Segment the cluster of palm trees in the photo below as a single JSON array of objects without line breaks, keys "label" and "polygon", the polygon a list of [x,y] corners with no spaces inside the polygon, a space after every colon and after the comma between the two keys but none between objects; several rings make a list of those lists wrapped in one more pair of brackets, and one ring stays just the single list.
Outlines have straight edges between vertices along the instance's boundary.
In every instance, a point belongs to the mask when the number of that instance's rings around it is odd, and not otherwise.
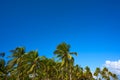
[{"label": "cluster of palm trees", "polygon": [[9,62],[8,60],[6,64],[4,57],[3,59],[2,57],[3,57],[5,53],[1,53],[0,56],[1,56],[0,61],[0,80],[112,80],[118,80],[117,75],[110,72],[107,68],[103,68],[102,71],[100,68],[96,68],[95,72],[93,74],[91,71],[89,67],[87,66],[84,68],[80,67],[79,65],[75,65],[74,63],[74,59],[72,55],[77,55],[77,53],[75,52],[70,52],[70,45],[63,42],[57,46],[55,51],[54,52],[55,56],[56,54],[57,59],[51,58],[47,58],[44,56],[39,56],[38,51],[33,50],[28,52],[25,51],[25,48],[21,47],[18,47],[13,50],[9,51],[11,52],[11,56],[7,56],[9,57]]}]

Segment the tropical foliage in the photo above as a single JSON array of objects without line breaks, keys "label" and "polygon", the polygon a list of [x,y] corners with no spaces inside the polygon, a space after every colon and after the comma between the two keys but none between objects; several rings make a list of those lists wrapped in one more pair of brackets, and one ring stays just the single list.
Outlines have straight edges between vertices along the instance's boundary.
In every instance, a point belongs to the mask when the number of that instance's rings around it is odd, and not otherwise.
[{"label": "tropical foliage", "polygon": [[6,53],[1,53],[0,56],[1,56],[0,61],[0,80],[112,80],[118,80],[117,75],[109,71],[106,67],[101,70],[100,68],[96,68],[95,72],[93,74],[91,71],[89,67],[87,66],[84,68],[80,67],[82,66],[76,65],[74,63],[74,59],[73,55],[76,55],[77,57],[77,53],[75,52],[71,52],[70,49],[70,45],[67,44],[63,42],[64,43],[59,44],[54,52],[54,53],[57,58],[57,59],[52,58],[48,58],[44,56],[39,56],[39,55],[38,51],[33,50],[28,52],[26,52],[24,47],[18,47],[13,50],[9,51],[11,52],[11,55],[7,58],[9,58],[9,61],[6,62],[4,58],[5,54]]}]

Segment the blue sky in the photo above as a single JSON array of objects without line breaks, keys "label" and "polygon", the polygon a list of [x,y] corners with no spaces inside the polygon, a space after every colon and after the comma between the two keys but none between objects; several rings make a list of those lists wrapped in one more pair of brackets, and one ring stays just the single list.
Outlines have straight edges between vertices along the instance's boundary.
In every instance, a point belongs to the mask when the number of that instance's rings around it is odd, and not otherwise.
[{"label": "blue sky", "polygon": [[91,67],[92,71],[96,66],[100,67],[104,64],[106,60],[116,61],[120,59],[120,4],[119,6],[120,2],[119,0],[1,0],[0,3],[0,52],[6,52],[7,55],[10,55],[9,50],[13,49],[18,46],[25,46],[27,51],[31,50],[35,50],[38,49],[40,55],[43,55],[49,57],[54,57],[53,52],[58,44],[62,42],[65,42],[71,45],[71,51],[75,51],[78,52],[78,56],[74,58],[76,59],[75,63],[79,64],[79,65],[83,66],[87,65]]}]

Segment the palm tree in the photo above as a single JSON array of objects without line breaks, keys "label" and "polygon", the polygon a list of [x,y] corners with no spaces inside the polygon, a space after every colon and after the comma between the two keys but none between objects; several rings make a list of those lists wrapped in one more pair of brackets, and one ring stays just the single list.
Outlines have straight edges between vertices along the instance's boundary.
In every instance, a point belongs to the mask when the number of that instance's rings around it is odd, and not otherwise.
[{"label": "palm tree", "polygon": [[0,79],[5,80],[3,79],[7,80],[7,73],[8,75],[5,64],[5,60],[4,59],[0,59]]},{"label": "palm tree", "polygon": [[97,80],[99,79],[99,75],[101,71],[100,68],[97,67],[94,73],[94,76],[98,77],[97,78]]},{"label": "palm tree", "polygon": [[118,78],[116,74],[112,73],[112,75],[111,75],[114,80],[118,80]]},{"label": "palm tree", "polygon": [[89,79],[92,79],[93,77],[90,69],[87,65],[85,68],[84,76]]},{"label": "palm tree", "polygon": [[[0,58],[0,80],[7,80],[8,79],[8,75],[10,71],[10,69],[9,69],[7,64],[6,66],[6,62],[4,58]],[[0,56],[3,57],[5,56],[5,53],[0,53]]]},{"label": "palm tree", "polygon": [[46,78],[48,79],[50,79],[55,80],[53,79],[57,80],[58,72],[56,65],[57,67],[57,65],[54,60],[55,59],[46,59],[46,71],[45,69],[46,73]]},{"label": "palm tree", "polygon": [[[12,52],[12,55],[8,57],[12,58],[8,63],[9,68],[13,69],[13,71],[11,71],[11,75],[12,73],[15,74],[16,74],[17,79],[18,80],[19,80],[21,75],[23,75],[21,68],[22,69],[21,65],[22,67],[23,65],[23,61],[24,63],[23,58],[23,57],[25,53],[25,48],[21,47],[18,47],[14,50],[9,51]],[[16,72],[17,72],[18,73],[16,73]]]},{"label": "palm tree", "polygon": [[40,62],[39,64],[40,58],[39,60],[38,52],[36,51],[30,51],[30,53],[29,51],[27,55],[26,53],[24,57],[26,59],[24,60],[25,62],[24,66],[26,67],[25,71],[25,73],[26,71],[29,76],[31,73],[32,77],[32,80],[34,80],[37,76],[38,78],[37,70],[39,70]]},{"label": "palm tree", "polygon": [[110,80],[112,77],[114,80],[118,80],[118,79],[117,75],[109,71],[108,68],[104,67],[100,73],[102,77],[102,79]]},{"label": "palm tree", "polygon": [[72,61],[72,56],[70,55],[74,55],[72,54],[77,55],[77,53],[75,52],[70,52],[70,45],[67,44],[63,42],[64,43],[59,44],[54,52],[55,56],[56,54],[57,56],[61,61],[62,59],[62,63],[61,66],[65,68],[64,69],[66,74],[65,73],[66,78],[65,76],[66,80],[68,77],[67,76],[69,72],[68,73],[69,69],[68,71],[68,66],[71,62],[69,61]]},{"label": "palm tree", "polygon": [[108,74],[109,71],[108,68],[104,67],[101,72],[102,78],[107,79],[105,80],[110,80],[110,76]]},{"label": "palm tree", "polygon": [[76,80],[81,80],[81,78],[83,75],[83,68],[78,65],[75,65],[73,69],[73,73],[72,71],[73,75],[73,78],[71,79]]}]

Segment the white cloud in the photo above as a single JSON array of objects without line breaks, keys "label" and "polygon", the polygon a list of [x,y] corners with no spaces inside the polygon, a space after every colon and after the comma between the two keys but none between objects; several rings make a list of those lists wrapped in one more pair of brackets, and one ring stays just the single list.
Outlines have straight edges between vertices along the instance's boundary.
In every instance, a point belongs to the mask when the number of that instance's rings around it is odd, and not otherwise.
[{"label": "white cloud", "polygon": [[111,61],[107,60],[105,63],[105,67],[109,68],[110,70],[111,71],[119,75],[120,75],[120,60],[116,61]]}]

